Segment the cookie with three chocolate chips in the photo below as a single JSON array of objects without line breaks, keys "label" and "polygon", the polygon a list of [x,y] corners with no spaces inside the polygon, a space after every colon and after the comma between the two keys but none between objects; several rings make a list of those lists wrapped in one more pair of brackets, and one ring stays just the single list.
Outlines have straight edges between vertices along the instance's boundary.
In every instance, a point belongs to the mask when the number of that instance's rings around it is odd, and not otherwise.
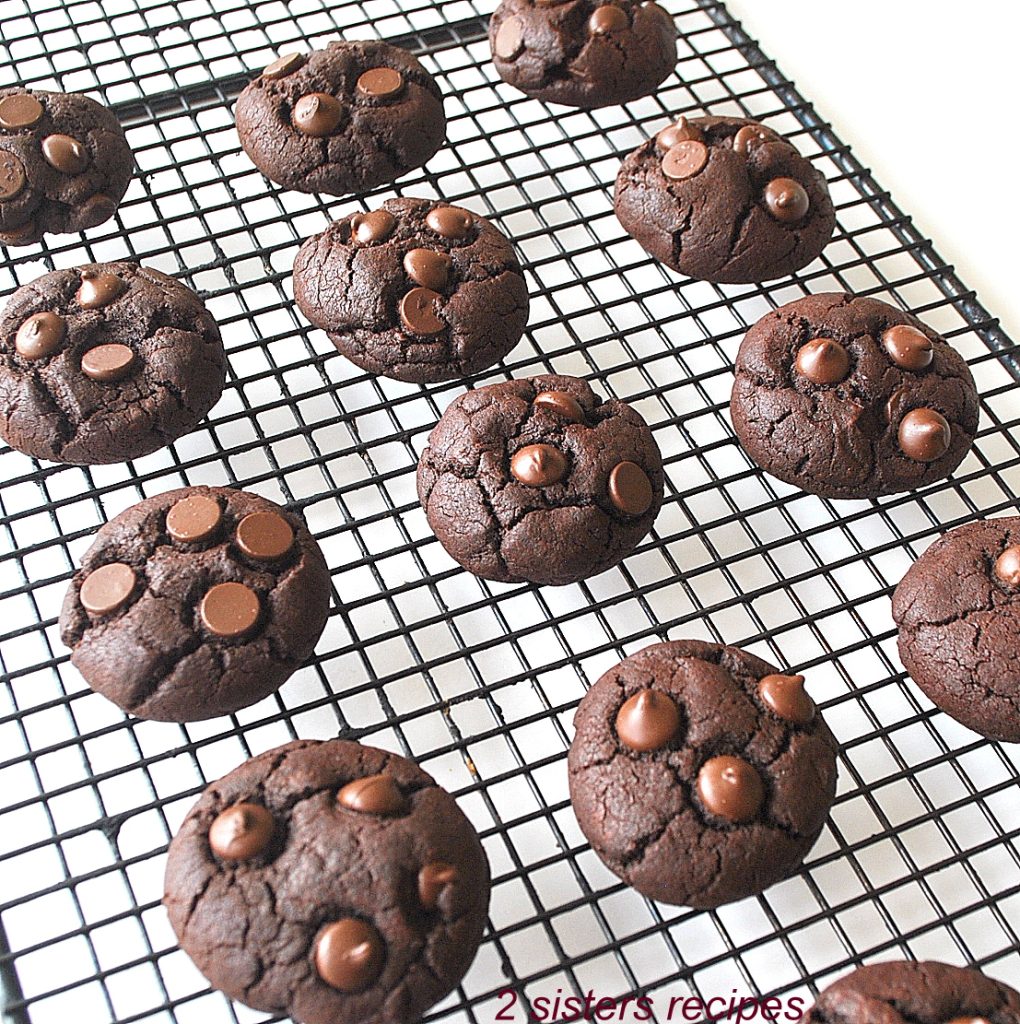
[{"label": "cookie with three chocolate chips", "polygon": [[486,918],[490,891],[489,866],[477,834],[452,797],[427,774],[406,758],[351,741],[294,741],[249,760],[207,788],[171,842],[167,864],[164,903],[181,946],[214,986],[245,1005],[307,1024],[412,1024],[457,985],[476,955]]},{"label": "cookie with three chocolate chips", "polygon": [[167,492],[138,502],[101,528],[69,585],[60,618],[61,640],[72,650],[71,661],[92,688],[137,717],[162,721],[197,721],[233,712],[273,693],[310,655],[326,623],[330,590],[329,573],[318,545],[299,517],[258,495],[229,488],[191,487]]},{"label": "cookie with three chocolate chips", "polygon": [[454,400],[432,432],[418,466],[417,490],[431,527],[449,555],[477,576],[498,581],[564,585],[601,573],[626,557],[649,531],[662,503],[664,482],[661,455],[647,423],[623,401],[599,399],[586,382],[573,377],[549,375],[484,386]]},{"label": "cookie with three chocolate chips", "polygon": [[396,379],[420,383],[461,378],[482,371],[502,360],[519,341],[528,319],[529,293],[513,246],[487,219],[462,208],[437,201],[413,198],[388,199],[377,211],[347,215],[304,243],[294,261],[295,302],[312,323],[326,331],[336,348],[361,368]]},{"label": "cookie with three chocolate chips", "polygon": [[291,190],[339,195],[366,191],[397,178],[425,164],[441,146],[445,138],[446,122],[441,91],[433,78],[413,55],[398,47],[378,41],[334,41],[325,50],[286,54],[271,64],[239,95],[234,114],[242,147],[254,163],[269,179]]},{"label": "cookie with three chocolate chips", "polygon": [[0,89],[0,244],[14,246],[38,242],[45,233],[70,233],[94,227],[112,218],[133,175],[133,158],[120,122],[110,110],[84,95],[20,89]]},{"label": "cookie with three chocolate chips", "polygon": [[820,254],[834,233],[835,213],[823,175],[785,138],[762,124],[738,117],[680,117],[625,158],[616,179],[615,210],[622,225],[651,255],[674,270],[700,280],[721,283],[754,283],[778,278],[805,267]]},{"label": "cookie with three chocolate chips", "polygon": [[909,491],[944,479],[960,464],[973,443],[978,426],[979,400],[974,380],[963,358],[939,335],[910,314],[878,300],[841,293],[810,295],[764,315],[747,333],[737,353],[730,409],[735,431],[745,451],[765,471],[808,492],[831,498],[865,498]]},{"label": "cookie with three chocolate chips", "polygon": [[545,101],[589,109],[624,103],[652,93],[676,65],[676,31],[672,17],[658,3],[643,0],[502,0],[490,19],[489,37],[494,65],[501,78],[528,95]]},{"label": "cookie with three chocolate chips", "polygon": [[787,674],[739,648],[695,641],[676,641],[651,646],[621,661],[593,685],[577,709],[568,761],[570,796],[580,826],[599,858],[619,877],[652,900],[705,909],[751,896],[796,873],[824,826],[836,789],[836,743],[804,687],[804,676]]}]

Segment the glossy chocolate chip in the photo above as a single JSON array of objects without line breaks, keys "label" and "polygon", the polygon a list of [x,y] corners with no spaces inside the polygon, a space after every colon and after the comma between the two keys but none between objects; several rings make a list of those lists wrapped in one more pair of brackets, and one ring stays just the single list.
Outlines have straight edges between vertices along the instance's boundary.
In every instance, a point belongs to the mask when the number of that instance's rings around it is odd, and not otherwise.
[{"label": "glossy chocolate chip", "polygon": [[994,565],[994,572],[1000,581],[1013,588],[1020,588],[1020,545],[1013,545],[1005,549],[998,557]]},{"label": "glossy chocolate chip", "polygon": [[537,487],[551,486],[563,481],[567,474],[567,461],[565,455],[556,447],[546,444],[533,444],[520,449],[511,457],[510,472],[517,481],[528,486]]},{"label": "glossy chocolate chip", "polygon": [[815,704],[804,688],[804,675],[769,674],[761,679],[758,686],[758,694],[763,703],[780,717],[796,724],[806,725],[813,720],[816,712]]},{"label": "glossy chocolate chip", "polygon": [[293,52],[281,56],[263,69],[263,76],[275,80],[288,76],[303,66],[307,58],[301,53]]},{"label": "glossy chocolate chip", "polygon": [[200,494],[190,496],[175,503],[167,513],[166,522],[167,532],[172,539],[181,543],[200,543],[213,535],[221,522],[222,516],[220,506],[214,498]]},{"label": "glossy chocolate chip", "polygon": [[26,129],[35,126],[42,118],[44,111],[42,104],[34,97],[28,93],[10,95],[0,100],[0,128],[11,131]]},{"label": "glossy chocolate chip", "polygon": [[779,137],[769,129],[761,125],[743,125],[733,138],[733,150],[746,155],[756,148],[766,143],[777,141]]},{"label": "glossy chocolate chip", "polygon": [[442,299],[441,295],[433,290],[417,286],[405,294],[400,303],[399,310],[402,325],[410,333],[423,336],[434,335],[444,330],[446,325],[438,316],[436,310],[436,303]]},{"label": "glossy chocolate chip", "polygon": [[524,50],[524,26],[520,17],[510,16],[502,22],[496,34],[493,45],[494,54],[502,60],[513,60]]},{"label": "glossy chocolate chip", "polygon": [[136,359],[135,354],[129,346],[118,343],[110,343],[94,347],[83,354],[81,361],[81,369],[84,375],[97,382],[106,383],[116,382],[130,375],[134,367]]},{"label": "glossy chocolate chip", "polygon": [[82,282],[75,296],[77,303],[85,309],[93,309],[100,308],[109,304],[118,298],[126,290],[127,284],[117,275],[88,270],[82,273]]},{"label": "glossy chocolate chip", "polygon": [[247,586],[236,582],[227,582],[215,585],[203,596],[199,608],[199,614],[204,627],[215,636],[228,639],[239,638],[251,632],[258,623],[262,611],[258,595]]},{"label": "glossy chocolate chip", "polygon": [[928,408],[920,408],[909,411],[901,420],[898,431],[898,439],[899,445],[904,454],[915,461],[927,463],[935,461],[943,456],[949,449],[951,442],[951,428],[945,417],[935,410]]},{"label": "glossy chocolate chip", "polygon": [[388,211],[384,209],[379,209],[368,213],[358,214],[353,216],[350,223],[353,237],[362,244],[370,244],[385,241],[392,233],[396,226],[396,218]]},{"label": "glossy chocolate chip", "polygon": [[0,151],[0,201],[10,200],[20,194],[26,183],[26,177],[24,167],[20,159],[13,154],[5,151]]},{"label": "glossy chocolate chip", "polygon": [[83,173],[89,165],[89,155],[85,146],[79,141],[70,136],[62,134],[53,134],[43,139],[41,146],[43,157],[53,168],[66,175],[71,176]]},{"label": "glossy chocolate chip", "polygon": [[136,583],[136,574],[131,567],[123,563],[110,563],[93,571],[83,580],[78,597],[86,611],[93,615],[101,616],[111,614],[124,606],[134,590]]},{"label": "glossy chocolate chip", "polygon": [[258,511],[246,515],[239,523],[236,530],[236,542],[241,551],[252,559],[268,562],[274,562],[282,558],[291,550],[294,540],[294,532],[289,522],[276,511]]},{"label": "glossy chocolate chip", "polygon": [[432,209],[426,216],[426,223],[429,228],[441,236],[450,239],[461,240],[468,236],[474,223],[473,215],[469,211],[453,206],[440,206]]},{"label": "glossy chocolate chip", "polygon": [[775,178],[767,184],[764,191],[764,199],[767,210],[774,219],[783,223],[793,223],[803,220],[808,212],[810,204],[807,192],[799,182],[791,178]]},{"label": "glossy chocolate chip", "polygon": [[357,779],[343,786],[337,794],[337,802],[342,806],[352,811],[383,816],[392,816],[405,813],[407,809],[407,801],[391,775],[383,773]]},{"label": "glossy chocolate chip", "polygon": [[623,461],[615,466],[609,475],[608,484],[609,499],[617,510],[628,516],[641,516],[651,507],[654,497],[651,481],[641,467],[630,461]]},{"label": "glossy chocolate chip", "polygon": [[25,359],[34,360],[45,358],[60,350],[66,335],[66,323],[60,315],[45,310],[28,317],[20,326],[15,336],[15,351]]},{"label": "glossy chocolate chip", "polygon": [[607,4],[596,9],[589,18],[588,26],[591,33],[599,35],[621,30],[629,26],[629,20],[627,14],[621,8]]},{"label": "glossy chocolate chip", "polygon": [[734,823],[745,823],[754,819],[758,814],[765,797],[764,784],[758,771],[750,764],[741,758],[724,755],[709,759],[699,771],[696,783],[697,793],[706,810],[713,815]]},{"label": "glossy chocolate chip", "polygon": [[292,113],[292,122],[295,128],[303,133],[312,137],[324,137],[330,135],[337,127],[341,118],[341,107],[339,102],[334,96],[324,93],[311,93],[300,97],[295,104]]},{"label": "glossy chocolate chip", "polygon": [[583,409],[576,399],[568,392],[560,391],[549,391],[538,393],[533,402],[533,409],[545,412],[571,423],[586,423],[586,417]]},{"label": "glossy chocolate chip", "polygon": [[814,383],[820,385],[830,385],[838,383],[846,378],[850,369],[850,359],[846,348],[832,338],[817,338],[809,341],[798,350],[795,362],[796,373]]},{"label": "glossy chocolate chip", "polygon": [[264,851],[271,841],[275,826],[272,814],[262,805],[251,803],[238,803],[226,809],[217,816],[210,827],[208,837],[211,850],[220,859],[234,861],[247,860],[257,856]]},{"label": "glossy chocolate chip", "polygon": [[408,252],[403,259],[403,267],[409,278],[422,287],[436,291],[440,291],[446,287],[453,260],[448,254],[418,247]]},{"label": "glossy chocolate chip", "polygon": [[690,124],[686,116],[682,116],[673,124],[668,126],[656,134],[656,144],[659,150],[665,152],[681,142],[696,141],[703,142],[703,134],[700,129]]},{"label": "glossy chocolate chip", "polygon": [[355,918],[345,918],[324,927],[316,943],[314,958],[316,970],[322,980],[337,990],[351,993],[365,990],[377,979],[382,970],[385,959],[385,948],[382,938],[376,929],[365,921]]},{"label": "glossy chocolate chip", "polygon": [[431,912],[438,909],[439,900],[443,892],[448,886],[455,885],[459,879],[459,873],[455,867],[445,862],[437,861],[426,865],[419,870],[417,881],[417,890],[420,904],[426,910]]},{"label": "glossy chocolate chip", "polygon": [[668,150],[662,160],[662,171],[667,178],[679,181],[694,177],[704,169],[708,161],[708,148],[700,141],[691,140],[677,143]]},{"label": "glossy chocolate chip", "polygon": [[883,347],[895,365],[913,371],[924,369],[931,364],[934,354],[933,342],[920,330],[910,325],[896,325],[884,331],[880,339]]},{"label": "glossy chocolate chip", "polygon": [[680,712],[676,704],[668,695],[653,689],[643,689],[634,694],[623,703],[616,716],[615,725],[618,738],[628,748],[642,753],[666,748],[679,732],[681,724]]},{"label": "glossy chocolate chip", "polygon": [[400,72],[388,67],[378,67],[367,70],[357,79],[356,90],[358,95],[366,99],[383,100],[389,100],[397,97],[403,92],[405,83],[403,77]]}]

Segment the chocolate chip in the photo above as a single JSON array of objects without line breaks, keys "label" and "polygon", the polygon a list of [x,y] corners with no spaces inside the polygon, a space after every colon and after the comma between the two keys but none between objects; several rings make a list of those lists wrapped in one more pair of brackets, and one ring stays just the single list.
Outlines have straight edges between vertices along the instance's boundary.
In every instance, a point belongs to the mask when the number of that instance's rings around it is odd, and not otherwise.
[{"label": "chocolate chip", "polygon": [[95,227],[110,219],[117,209],[117,204],[110,196],[100,193],[90,197],[78,207],[78,221],[84,227]]},{"label": "chocolate chip", "polygon": [[798,350],[795,362],[795,367],[798,373],[813,383],[821,385],[829,385],[838,383],[847,377],[850,367],[850,359],[846,348],[832,338],[816,338],[806,343]]},{"label": "chocolate chip", "polygon": [[215,855],[224,860],[237,861],[250,859],[263,852],[272,838],[275,827],[273,816],[264,806],[252,803],[240,803],[227,808],[214,819],[208,834],[210,848]]},{"label": "chocolate chip", "polygon": [[238,547],[249,557],[260,561],[275,562],[282,558],[291,550],[294,540],[294,530],[284,517],[274,511],[261,511],[250,513],[242,518],[237,527],[236,536]]},{"label": "chocolate chip", "polygon": [[709,813],[734,823],[746,823],[756,818],[766,795],[760,774],[753,766],[741,758],[725,755],[712,758],[703,765],[697,776],[696,787],[699,798]]},{"label": "chocolate chip", "polygon": [[437,861],[426,865],[419,870],[417,881],[417,890],[420,903],[423,908],[428,911],[434,911],[438,908],[439,900],[445,888],[458,882],[460,875],[454,866],[442,861]]},{"label": "chocolate chip", "polygon": [[572,423],[586,423],[586,417],[584,410],[579,403],[570,393],[562,391],[548,391],[539,393],[533,401],[533,409],[545,412]]},{"label": "chocolate chip", "polygon": [[459,240],[467,237],[474,223],[473,215],[469,211],[453,206],[440,206],[431,210],[426,217],[427,226],[442,237]]},{"label": "chocolate chip", "polygon": [[806,725],[815,718],[816,706],[804,688],[804,675],[769,674],[761,679],[758,686],[758,693],[763,703],[780,717],[795,724]]},{"label": "chocolate chip", "polygon": [[[31,220],[16,228],[0,232],[0,242],[7,245],[21,245],[30,241],[36,236],[36,224]],[[4,158],[0,152],[0,202],[4,199],[2,192],[3,162]]]},{"label": "chocolate chip", "polygon": [[373,926],[357,918],[344,918],[325,927],[317,939],[314,957],[315,967],[322,980],[332,987],[344,992],[359,992],[369,987],[381,973],[385,958],[385,947],[381,936]]},{"label": "chocolate chip", "polygon": [[203,596],[199,608],[199,615],[206,629],[215,636],[230,639],[241,637],[251,632],[258,622],[261,611],[259,596],[247,586],[236,582],[227,582],[215,585]]},{"label": "chocolate chip", "polygon": [[356,89],[357,93],[364,98],[380,100],[388,100],[397,97],[404,89],[404,79],[400,72],[388,67],[378,67],[367,70],[357,80]]},{"label": "chocolate chip", "polygon": [[87,377],[98,382],[108,383],[119,381],[130,374],[135,363],[135,354],[129,346],[118,343],[108,343],[89,349],[81,358],[81,370]]},{"label": "chocolate chip", "polygon": [[609,499],[616,509],[627,516],[641,516],[651,507],[654,497],[651,481],[641,467],[630,461],[623,461],[615,466],[609,475],[608,484]]},{"label": "chocolate chip", "polygon": [[931,364],[934,354],[933,343],[923,332],[913,326],[902,324],[891,327],[882,333],[881,343],[895,365],[913,371],[924,369]]},{"label": "chocolate chip", "polygon": [[14,131],[33,127],[41,120],[44,110],[42,104],[34,97],[26,93],[21,93],[7,96],[0,100],[0,128],[10,131]]},{"label": "chocolate chip", "polygon": [[588,27],[593,34],[607,34],[614,31],[618,31],[629,26],[629,20],[627,15],[621,8],[611,5],[603,5],[595,10],[589,18]]},{"label": "chocolate chip", "polygon": [[17,196],[23,189],[26,183],[26,177],[24,167],[19,158],[12,153],[0,150],[0,201],[8,200]]},{"label": "chocolate chip", "polygon": [[166,529],[172,539],[181,543],[199,543],[207,539],[215,533],[222,519],[221,509],[217,501],[208,495],[192,495],[177,502],[169,509],[166,519]]},{"label": "chocolate chip", "polygon": [[408,252],[403,259],[403,267],[408,276],[417,284],[425,288],[439,291],[445,288],[452,265],[452,259],[448,254],[418,247]]},{"label": "chocolate chip", "polygon": [[66,324],[63,318],[55,313],[46,311],[34,314],[26,319],[19,328],[15,336],[15,350],[25,359],[36,360],[48,357],[60,349],[66,335]]},{"label": "chocolate chip", "polygon": [[313,137],[324,137],[330,135],[337,127],[341,118],[341,107],[339,102],[334,96],[324,93],[311,93],[300,97],[295,104],[292,113],[292,123],[300,132]]},{"label": "chocolate chip", "polygon": [[648,0],[641,4],[642,8],[651,12],[660,17],[672,27],[674,26],[673,16],[666,10],[652,0]]},{"label": "chocolate chip", "polygon": [[747,155],[754,149],[766,143],[778,141],[779,137],[769,129],[761,125],[754,124],[742,126],[733,138],[733,151]]},{"label": "chocolate chip", "polygon": [[293,52],[281,56],[263,69],[263,76],[273,80],[280,79],[289,75],[304,65],[306,58],[302,53]]},{"label": "chocolate chip", "polygon": [[379,209],[368,213],[354,215],[350,222],[353,235],[356,240],[364,245],[384,241],[392,234],[397,222],[395,217],[388,211],[384,209]]},{"label": "chocolate chip", "polygon": [[562,482],[567,474],[567,460],[563,453],[554,446],[546,444],[533,444],[520,449],[511,458],[510,471],[514,478],[524,485],[535,487],[549,486]]},{"label": "chocolate chip", "polygon": [[615,721],[617,736],[626,747],[641,752],[659,750],[667,747],[680,730],[681,721],[678,706],[668,695],[653,689],[643,689],[634,694],[623,703],[618,712]]},{"label": "chocolate chip", "polygon": [[997,558],[994,567],[995,575],[1004,583],[1013,588],[1020,588],[1020,545],[1013,545],[1005,549]]},{"label": "chocolate chip", "polygon": [[72,176],[80,174],[88,167],[89,161],[88,151],[82,143],[70,136],[62,134],[55,134],[45,137],[40,145],[44,159],[54,168],[65,175]]},{"label": "chocolate chip", "polygon": [[656,144],[659,150],[665,152],[681,142],[694,141],[703,142],[703,134],[700,129],[690,124],[686,116],[680,116],[677,121],[658,132],[656,136]]},{"label": "chocolate chip", "polygon": [[899,446],[908,457],[916,461],[927,463],[939,459],[948,451],[951,441],[951,428],[945,417],[935,410],[927,408],[913,409],[905,415],[900,422],[898,433]]},{"label": "chocolate chip", "polygon": [[109,304],[119,297],[126,289],[127,285],[121,278],[113,274],[101,273],[91,270],[87,270],[82,273],[82,282],[74,297],[80,306],[87,309],[93,309],[100,308]]},{"label": "chocolate chip", "polygon": [[661,164],[664,175],[671,180],[685,180],[695,176],[703,170],[708,161],[708,149],[702,142],[694,140],[680,142],[670,148],[666,153]]},{"label": "chocolate chip", "polygon": [[766,208],[773,218],[784,223],[792,223],[800,221],[807,215],[810,204],[807,192],[799,182],[791,178],[775,178],[768,183],[764,191],[764,197]]},{"label": "chocolate chip", "polygon": [[342,806],[352,811],[383,816],[393,816],[406,813],[408,806],[407,801],[391,775],[384,773],[357,779],[343,786],[337,794],[337,802]]},{"label": "chocolate chip", "polygon": [[102,616],[111,614],[123,607],[130,597],[136,585],[136,574],[131,567],[123,563],[110,563],[93,571],[83,580],[78,597],[86,611],[93,615]]},{"label": "chocolate chip", "polygon": [[416,287],[405,294],[400,303],[399,311],[402,324],[407,331],[417,335],[428,336],[440,333],[446,326],[436,313],[436,302],[442,299],[441,295],[431,289]]},{"label": "chocolate chip", "polygon": [[494,40],[493,49],[496,56],[504,60],[513,60],[524,50],[524,26],[521,18],[514,16],[510,16],[501,23]]}]

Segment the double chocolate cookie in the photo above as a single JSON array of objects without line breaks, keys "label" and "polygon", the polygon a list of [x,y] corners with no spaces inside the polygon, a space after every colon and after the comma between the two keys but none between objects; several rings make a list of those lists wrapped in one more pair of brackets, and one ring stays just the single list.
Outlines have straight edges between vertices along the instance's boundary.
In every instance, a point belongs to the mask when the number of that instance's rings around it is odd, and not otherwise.
[{"label": "double chocolate cookie", "polygon": [[541,100],[589,109],[624,103],[652,93],[676,65],[676,32],[672,16],[651,0],[502,0],[490,19],[489,36],[494,64],[502,79],[527,94]]},{"label": "double chocolate cookie", "polygon": [[418,466],[418,493],[430,525],[446,551],[473,574],[496,581],[564,585],[601,573],[624,559],[650,530],[661,504],[664,484],[660,452],[646,423],[636,411],[619,400],[602,401],[583,380],[564,376],[542,376],[481,387],[454,400],[433,430]]},{"label": "double chocolate cookie", "polygon": [[862,967],[827,988],[803,1019],[803,1024],[1020,1024],[1020,993],[974,969],[956,967],[936,962],[905,961],[883,963]]},{"label": "double chocolate cookie", "polygon": [[60,618],[61,638],[72,651],[71,661],[92,688],[134,716],[162,721],[196,721],[236,711],[273,693],[310,655],[324,627],[329,607],[329,573],[318,545],[298,517],[258,495],[227,488],[193,487],[166,492],[138,503],[103,526],[70,583]]},{"label": "double chocolate cookie", "polygon": [[806,491],[831,498],[864,498],[908,491],[945,478],[958,466],[971,446],[978,428],[979,398],[966,362],[944,339],[913,316],[876,299],[840,294],[819,294],[795,301],[766,315],[749,330],[738,351],[730,410],[735,431],[748,455],[767,472]]},{"label": "double chocolate cookie", "polygon": [[94,227],[113,217],[133,175],[133,158],[119,121],[110,110],[84,95],[17,89],[0,89],[0,244],[15,246],[38,242],[45,233],[69,233]]},{"label": "double chocolate cookie", "polygon": [[821,253],[834,231],[835,214],[824,177],[784,138],[758,122],[732,117],[682,117],[637,148],[624,160],[616,181],[615,209],[622,226],[653,256],[678,272],[702,280],[719,283],[751,283],[774,279],[803,268]]},{"label": "double chocolate cookie", "polygon": [[892,613],[899,630],[898,642],[900,657],[909,674],[930,699],[953,718],[987,738],[1020,743],[1020,676],[1015,655],[1020,644],[1020,516],[974,522],[955,528],[931,545],[907,572],[893,594]]},{"label": "double chocolate cookie", "polygon": [[599,858],[618,876],[650,899],[698,908],[712,908],[752,895],[796,873],[821,832],[836,792],[836,743],[803,686],[803,676],[783,674],[766,662],[737,648],[693,641],[656,644],[625,659],[599,679],[582,700],[575,716],[575,736],[568,755],[570,796],[579,824]]},{"label": "double chocolate cookie", "polygon": [[128,263],[105,263],[52,272],[15,291],[0,316],[0,436],[13,447],[36,458],[79,464],[113,463],[137,458],[165,446],[194,429],[219,398],[225,382],[226,358],[216,323],[197,295],[183,284],[155,270]]},{"label": "double chocolate cookie", "polygon": [[215,987],[250,1007],[290,1017],[302,1024],[410,1024],[457,985],[475,956],[486,918],[490,888],[488,864],[478,836],[451,796],[420,768],[404,758],[350,741],[294,741],[250,760],[208,787],[171,842],[165,880],[165,905],[181,946]]},{"label": "double chocolate cookie", "polygon": [[365,191],[391,181],[426,163],[444,142],[446,123],[440,87],[415,57],[403,49],[378,41],[335,41],[324,50],[281,56],[243,90],[236,103],[235,119],[242,146],[257,167],[273,181],[292,190],[340,195]]},{"label": "double chocolate cookie", "polygon": [[527,286],[512,245],[488,220],[459,207],[424,199],[403,198],[387,200],[379,210],[346,216],[303,244],[294,263],[295,301],[311,322],[325,330],[338,350],[363,369],[397,379],[421,383],[461,378],[485,369],[502,360],[519,341],[527,322],[529,303]]}]

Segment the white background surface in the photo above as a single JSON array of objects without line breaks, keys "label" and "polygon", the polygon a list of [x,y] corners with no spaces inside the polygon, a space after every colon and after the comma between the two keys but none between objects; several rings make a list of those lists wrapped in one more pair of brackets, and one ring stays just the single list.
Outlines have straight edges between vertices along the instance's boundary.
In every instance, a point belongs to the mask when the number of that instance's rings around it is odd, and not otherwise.
[{"label": "white background surface", "polygon": [[1020,134],[1015,125],[1020,88],[1020,61],[1015,46],[1020,33],[1020,4],[1013,0],[860,0],[848,6],[811,0],[730,0],[728,7],[828,121],[924,233],[1014,338],[1020,337],[1020,288],[1017,283],[1020,218],[1016,194]]}]

